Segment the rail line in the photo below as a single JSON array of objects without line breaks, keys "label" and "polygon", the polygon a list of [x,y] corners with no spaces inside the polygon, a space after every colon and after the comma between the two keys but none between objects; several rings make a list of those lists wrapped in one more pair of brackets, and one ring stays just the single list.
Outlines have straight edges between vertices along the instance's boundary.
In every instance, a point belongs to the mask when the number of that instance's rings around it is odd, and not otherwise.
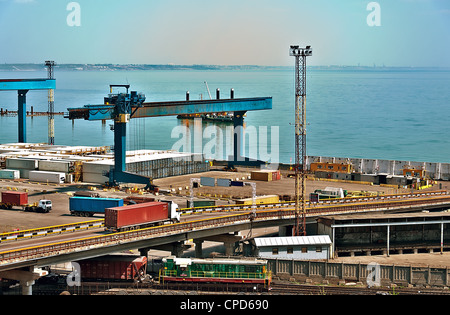
[{"label": "rail line", "polygon": [[38,295],[52,295],[59,294],[64,291],[79,295],[88,295],[97,294],[106,295],[129,294],[150,294],[154,295],[163,294],[179,294],[189,292],[195,292],[198,294],[210,294],[214,293],[225,294],[233,294],[246,292],[250,294],[259,294],[262,292],[269,295],[326,295],[330,296],[337,295],[426,295],[450,295],[450,290],[441,288],[407,288],[398,286],[389,288],[387,287],[376,287],[370,288],[363,286],[329,285],[316,285],[298,284],[279,282],[272,282],[271,288],[268,292],[259,288],[255,291],[252,286],[222,284],[208,283],[210,284],[184,283],[170,286],[153,283],[136,283],[104,282],[82,282],[82,287],[69,287],[66,285],[46,285],[38,284],[33,287],[33,294]]},{"label": "rail line", "polygon": [[292,295],[296,294],[301,295],[450,295],[450,291],[443,289],[427,289],[394,287],[390,288],[384,287],[375,287],[371,288],[358,286],[326,285],[308,285],[298,284],[276,283],[272,283],[272,287],[271,294],[283,294]]},{"label": "rail line", "polygon": [[[158,237],[164,237],[189,233],[199,230],[205,230],[219,228],[226,226],[237,225],[241,227],[246,224],[264,223],[265,224],[270,221],[287,220],[294,220],[296,216],[295,209],[279,209],[267,211],[252,211],[244,213],[212,218],[177,223],[131,231],[88,237],[80,239],[43,245],[0,252],[0,269],[5,266],[16,264],[32,260],[36,260],[59,255],[88,250],[100,247],[121,245],[125,243],[132,243]],[[421,198],[405,200],[394,200],[379,202],[366,203],[346,204],[331,206],[320,206],[308,209],[307,216],[325,215],[399,209],[406,209],[415,207],[430,206],[450,206],[450,195],[427,198]]]}]

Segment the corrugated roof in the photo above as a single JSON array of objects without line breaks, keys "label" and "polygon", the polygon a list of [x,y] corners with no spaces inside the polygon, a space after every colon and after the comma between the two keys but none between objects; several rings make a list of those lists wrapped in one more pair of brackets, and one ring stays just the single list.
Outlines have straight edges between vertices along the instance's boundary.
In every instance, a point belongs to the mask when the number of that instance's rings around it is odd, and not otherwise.
[{"label": "corrugated roof", "polygon": [[315,235],[313,236],[305,236],[283,237],[257,238],[255,238],[255,242],[257,247],[273,246],[299,245],[310,245],[329,244],[333,243],[328,235]]}]

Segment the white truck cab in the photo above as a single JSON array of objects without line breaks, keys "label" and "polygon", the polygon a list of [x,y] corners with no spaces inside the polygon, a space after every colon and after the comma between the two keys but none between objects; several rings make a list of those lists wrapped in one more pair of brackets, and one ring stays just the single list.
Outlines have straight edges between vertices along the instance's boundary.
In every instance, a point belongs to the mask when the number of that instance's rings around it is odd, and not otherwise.
[{"label": "white truck cab", "polygon": [[40,200],[37,207],[37,212],[41,212],[46,213],[50,212],[52,209],[52,201],[50,200]]}]

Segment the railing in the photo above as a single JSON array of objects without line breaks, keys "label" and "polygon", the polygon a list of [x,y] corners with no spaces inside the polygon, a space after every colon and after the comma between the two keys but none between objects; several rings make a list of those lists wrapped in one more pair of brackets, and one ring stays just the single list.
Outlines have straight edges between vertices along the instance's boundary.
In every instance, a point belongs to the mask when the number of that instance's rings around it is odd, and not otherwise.
[{"label": "railing", "polygon": [[89,221],[47,227],[25,230],[3,233],[0,234],[0,243],[8,241],[15,241],[21,239],[40,237],[55,234],[59,234],[63,233],[89,229],[94,228],[99,228],[104,226],[104,222],[103,218],[98,220]]},{"label": "railing", "polygon": [[[206,278],[229,278],[236,279],[234,278],[251,279],[264,279],[267,277],[267,273],[243,272],[229,272],[207,271],[188,271],[186,274],[187,277]],[[160,274],[166,277],[177,277],[177,270],[162,270]]]},{"label": "railing", "polygon": [[262,279],[266,278],[266,274],[264,273],[241,272],[226,272],[206,271],[190,271],[191,277],[195,277],[216,278],[232,278],[253,279]]},{"label": "railing", "polygon": [[[0,267],[4,265],[47,257],[55,256],[74,251],[82,251],[103,246],[111,246],[143,240],[155,237],[167,236],[200,230],[226,226],[246,224],[253,222],[260,222],[278,220],[291,220],[296,218],[296,211],[293,209],[280,209],[278,210],[250,212],[239,214],[206,219],[153,227],[144,229],[99,236],[95,236],[82,239],[43,245],[22,249],[0,252]],[[449,195],[423,199],[401,200],[394,200],[379,202],[352,204],[347,204],[332,206],[321,206],[307,209],[307,216],[313,216],[340,213],[348,213],[385,210],[432,205],[450,205],[450,197]]]},{"label": "railing", "polygon": [[[27,230],[23,230],[5,233],[0,234],[0,243],[8,241],[14,241],[24,239],[76,231],[86,229],[104,227],[104,219],[97,220],[60,225]],[[340,199],[323,200],[316,203],[311,203],[307,202],[307,206],[312,207],[318,207],[322,205],[332,205],[347,204],[361,202],[366,202],[390,200],[396,200],[410,198],[420,198],[425,197],[447,195],[447,191],[433,191],[429,192],[414,193],[364,197],[355,197]],[[201,207],[180,209],[181,214],[200,214],[204,212],[228,212],[253,210],[252,205],[223,205],[225,206]],[[283,201],[276,203],[265,203],[257,205],[258,210],[264,209],[268,210],[292,207],[295,207],[295,202],[288,202]]]},{"label": "railing", "polygon": [[[322,200],[318,202],[313,202],[307,201],[305,205],[310,206],[340,204],[346,204],[351,203],[379,201],[412,198],[419,198],[437,196],[448,195],[448,191],[431,191],[428,192],[396,194],[392,194],[376,196],[370,196],[352,197]],[[179,210],[182,215],[198,214],[204,212],[225,212],[249,210],[252,209],[252,205],[234,205],[224,205],[188,208],[183,208]],[[294,207],[295,205],[295,201],[281,201],[274,203],[262,203],[257,205],[257,209],[262,209]]]}]

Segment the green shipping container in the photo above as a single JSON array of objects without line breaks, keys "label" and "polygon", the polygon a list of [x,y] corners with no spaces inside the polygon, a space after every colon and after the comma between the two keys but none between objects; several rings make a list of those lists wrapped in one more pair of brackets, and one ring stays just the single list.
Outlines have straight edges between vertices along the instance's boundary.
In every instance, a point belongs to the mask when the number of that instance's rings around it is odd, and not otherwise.
[{"label": "green shipping container", "polygon": [[0,170],[0,179],[19,179],[20,177],[20,171],[16,170],[2,169],[4,170]]},{"label": "green shipping container", "polygon": [[[208,207],[215,206],[215,200],[194,200],[193,203],[193,207]],[[192,207],[190,203],[190,200],[188,200],[188,206],[186,207],[190,208]]]}]

